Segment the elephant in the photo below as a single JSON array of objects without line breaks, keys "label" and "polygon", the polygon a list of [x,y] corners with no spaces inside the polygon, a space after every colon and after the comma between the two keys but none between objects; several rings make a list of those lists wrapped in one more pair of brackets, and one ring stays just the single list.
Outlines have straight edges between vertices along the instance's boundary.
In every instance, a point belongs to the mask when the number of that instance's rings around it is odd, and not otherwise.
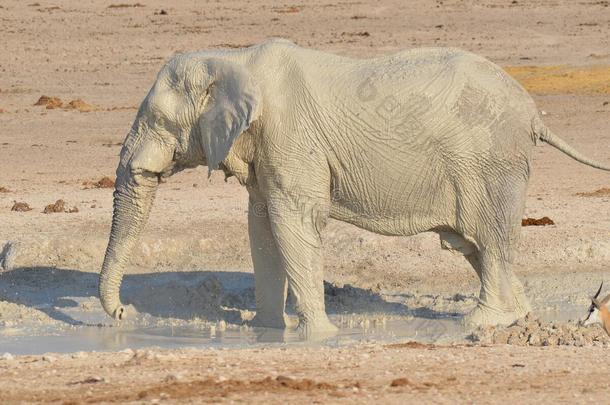
[{"label": "elephant", "polygon": [[124,270],[149,215],[157,187],[162,179],[185,169],[207,164],[208,176],[216,169],[236,178],[249,194],[248,228],[255,283],[256,314],[251,325],[286,329],[285,307],[289,288],[298,318],[297,330],[307,336],[337,331],[325,312],[321,233],[330,217],[382,235],[407,236],[430,231],[439,234],[442,247],[463,254],[478,276],[481,284],[478,303],[463,319],[468,325],[509,324],[531,311],[524,289],[510,267],[519,238],[534,145],[545,142],[586,165],[609,171],[610,167],[586,157],[557,136],[543,122],[533,100],[524,88],[499,67],[483,57],[455,48],[420,48],[372,59],[355,59],[304,48],[284,39],[271,39],[246,48],[177,54],[163,66],[140,107],[120,153],[114,195],[112,227],[100,275],[99,294],[103,309],[118,321],[127,314],[118,296]]}]

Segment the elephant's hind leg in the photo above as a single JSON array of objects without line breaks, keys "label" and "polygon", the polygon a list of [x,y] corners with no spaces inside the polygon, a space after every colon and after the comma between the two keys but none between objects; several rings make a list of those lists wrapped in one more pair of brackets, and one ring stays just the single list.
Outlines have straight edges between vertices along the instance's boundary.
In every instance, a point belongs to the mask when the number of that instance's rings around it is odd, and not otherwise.
[{"label": "elephant's hind leg", "polygon": [[509,324],[525,315],[531,310],[521,284],[513,273],[511,263],[520,237],[521,219],[523,212],[527,181],[527,170],[495,174],[492,178],[479,182],[463,193],[460,208],[461,215],[458,219],[460,229],[476,243],[476,250],[465,256],[476,271],[481,281],[479,304],[465,319],[467,324]]},{"label": "elephant's hind leg", "polygon": [[[524,316],[531,310],[521,283],[510,269],[503,268],[511,264],[500,264],[490,263],[484,268],[479,257],[487,255],[480,253],[476,246],[461,235],[454,232],[440,232],[441,248],[460,252],[472,266],[481,282],[480,302],[482,308],[476,309],[469,317],[468,323],[497,323],[492,319],[507,318],[512,321],[514,317],[512,311],[518,319]],[[497,284],[501,286],[506,283],[510,285],[502,295],[499,290],[493,294],[493,290],[498,290]],[[507,272],[510,282],[505,282],[502,278],[502,274]],[[489,296],[503,298],[495,302]],[[499,280],[493,280],[495,273],[499,274]],[[511,292],[514,300],[511,306]],[[487,258],[488,262],[494,258]],[[504,308],[498,312],[497,308]],[[503,269],[494,269],[499,266]]]},{"label": "elephant's hind leg", "polygon": [[248,216],[249,235],[252,261],[253,261],[255,280],[256,315],[252,322],[254,326],[277,328],[286,328],[285,308],[287,293],[287,281],[286,274],[282,266],[279,253],[271,229],[268,214],[267,205],[262,201],[257,201],[250,197]]}]

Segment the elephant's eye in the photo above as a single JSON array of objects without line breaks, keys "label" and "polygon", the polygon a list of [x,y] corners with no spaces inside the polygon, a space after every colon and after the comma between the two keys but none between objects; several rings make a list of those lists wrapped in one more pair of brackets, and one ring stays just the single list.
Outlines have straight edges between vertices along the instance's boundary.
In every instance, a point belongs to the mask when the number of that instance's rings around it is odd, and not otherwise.
[{"label": "elephant's eye", "polygon": [[158,116],[156,117],[155,118],[154,123],[155,127],[165,127],[165,123],[166,123],[165,119],[162,117]]}]

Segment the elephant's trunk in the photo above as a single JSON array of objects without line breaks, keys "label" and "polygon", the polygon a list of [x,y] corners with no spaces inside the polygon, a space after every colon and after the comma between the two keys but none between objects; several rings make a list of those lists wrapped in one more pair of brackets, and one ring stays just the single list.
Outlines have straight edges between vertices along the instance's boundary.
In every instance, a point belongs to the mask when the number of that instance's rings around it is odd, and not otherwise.
[{"label": "elephant's trunk", "polygon": [[124,169],[118,176],[114,196],[114,208],[111,232],[99,280],[99,296],[104,310],[111,316],[118,320],[124,318],[125,310],[120,301],[119,293],[125,265],[129,259],[135,244],[148,218],[158,184],[158,178],[152,174],[131,174],[128,169]]}]

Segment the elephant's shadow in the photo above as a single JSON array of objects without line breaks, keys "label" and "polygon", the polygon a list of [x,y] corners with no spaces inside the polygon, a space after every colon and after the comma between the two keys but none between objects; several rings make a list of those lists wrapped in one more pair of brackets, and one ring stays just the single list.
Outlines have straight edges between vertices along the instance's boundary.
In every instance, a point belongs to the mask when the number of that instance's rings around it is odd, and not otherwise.
[{"label": "elephant's shadow", "polygon": [[[140,313],[147,313],[156,317],[190,320],[196,318],[212,321],[221,320],[234,323],[241,322],[241,311],[255,311],[254,278],[252,273],[217,271],[197,271],[175,272],[166,272],[125,275],[121,291],[121,298],[124,303],[132,305]],[[88,310],[102,312],[97,300],[98,274],[83,271],[50,267],[22,267],[0,274],[0,299],[40,310],[54,319],[74,325],[84,323],[73,318],[66,309],[79,306],[78,298],[84,298],[98,306]],[[409,308],[401,303],[387,301],[380,293],[350,285],[338,286],[325,282],[325,296],[327,312],[332,315],[349,314],[372,314],[413,315],[425,318],[443,318],[457,315],[453,313],[438,312],[425,308]],[[294,306],[289,295],[287,313],[294,313]]]}]

